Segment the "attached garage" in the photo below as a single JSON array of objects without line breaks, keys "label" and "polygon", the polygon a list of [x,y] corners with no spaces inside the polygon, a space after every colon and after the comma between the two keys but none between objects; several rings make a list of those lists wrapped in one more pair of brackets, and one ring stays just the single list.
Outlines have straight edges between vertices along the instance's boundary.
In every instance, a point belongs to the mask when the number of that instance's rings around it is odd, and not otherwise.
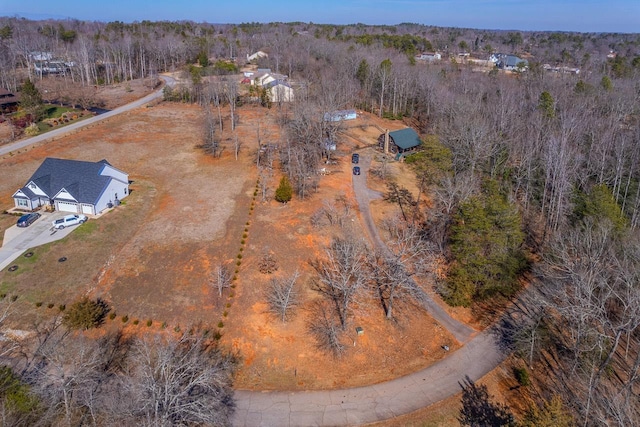
[{"label": "attached garage", "polygon": [[27,182],[24,187],[15,192],[13,196],[16,207],[26,210],[33,209],[38,206],[53,204],[57,211],[89,215],[96,215],[129,195],[128,187],[129,183],[128,174],[117,169],[104,160],[95,162],[50,158],[46,158],[40,166]]},{"label": "attached garage", "polygon": [[90,204],[82,204],[82,213],[88,215],[95,215],[94,206]]},{"label": "attached garage", "polygon": [[57,211],[78,213],[78,204],[74,202],[56,201],[56,207]]}]

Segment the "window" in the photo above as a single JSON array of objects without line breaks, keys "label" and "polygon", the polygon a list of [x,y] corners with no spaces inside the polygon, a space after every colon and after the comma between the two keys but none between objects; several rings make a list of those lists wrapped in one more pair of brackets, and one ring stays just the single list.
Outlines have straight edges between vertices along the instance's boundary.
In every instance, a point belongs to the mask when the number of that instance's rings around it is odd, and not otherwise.
[{"label": "window", "polygon": [[24,199],[16,199],[17,201],[17,205],[21,207],[28,207],[28,201]]}]

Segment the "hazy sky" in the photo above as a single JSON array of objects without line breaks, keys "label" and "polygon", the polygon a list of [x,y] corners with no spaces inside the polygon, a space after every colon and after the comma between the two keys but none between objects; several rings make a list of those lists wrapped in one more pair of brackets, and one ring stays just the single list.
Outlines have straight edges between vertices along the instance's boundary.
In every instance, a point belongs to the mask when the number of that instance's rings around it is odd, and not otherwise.
[{"label": "hazy sky", "polygon": [[236,1],[204,0],[110,0],[104,1],[82,0],[28,0],[24,1],[0,0],[0,16],[21,16],[32,19],[55,18],[74,18],[82,20],[115,21],[164,20],[168,21],[185,20],[214,23],[267,22],[277,21],[284,22],[294,21],[341,24],[359,23],[370,24],[394,24],[410,22],[428,25],[490,29],[549,30],[591,32],[617,32],[640,33],[640,0],[314,0],[240,0]]}]

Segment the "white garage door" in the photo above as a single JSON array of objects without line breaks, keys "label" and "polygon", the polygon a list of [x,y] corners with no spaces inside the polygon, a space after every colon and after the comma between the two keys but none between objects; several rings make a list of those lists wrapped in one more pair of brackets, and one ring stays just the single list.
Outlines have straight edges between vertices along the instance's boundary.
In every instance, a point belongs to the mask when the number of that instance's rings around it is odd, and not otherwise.
[{"label": "white garage door", "polygon": [[82,213],[85,214],[92,215],[94,214],[93,205],[87,204],[82,204]]},{"label": "white garage door", "polygon": [[59,211],[66,212],[72,212],[77,213],[78,211],[77,203],[71,202],[66,202],[58,201],[57,204],[57,208]]}]

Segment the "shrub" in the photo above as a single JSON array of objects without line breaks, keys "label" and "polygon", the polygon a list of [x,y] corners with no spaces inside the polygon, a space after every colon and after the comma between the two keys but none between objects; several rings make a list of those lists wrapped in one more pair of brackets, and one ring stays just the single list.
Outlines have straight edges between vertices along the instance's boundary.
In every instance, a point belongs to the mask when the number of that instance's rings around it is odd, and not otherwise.
[{"label": "shrub", "polygon": [[228,308],[232,307],[231,306],[231,303],[227,303],[226,306]]},{"label": "shrub", "polygon": [[6,298],[6,293],[0,293],[0,300]]},{"label": "shrub", "polygon": [[[70,329],[81,329],[86,330],[98,327],[101,325],[110,309],[107,303],[100,299],[92,300],[85,297],[79,301],[75,302],[65,314],[62,320],[63,324]],[[62,307],[60,311],[65,311]]]},{"label": "shrub", "polygon": [[286,175],[281,178],[280,183],[278,187],[275,192],[275,197],[276,201],[283,203],[287,203],[292,199],[293,189],[289,180]]},{"label": "shrub", "polygon": [[18,299],[18,295],[14,295],[11,297],[11,301],[14,302]]},{"label": "shrub", "polygon": [[236,265],[239,266],[241,265],[241,261],[240,260],[236,262]]},{"label": "shrub", "polygon": [[531,383],[530,377],[528,372],[526,368],[519,368],[515,367],[513,371],[514,371],[514,375],[516,379],[521,386],[529,386]]},{"label": "shrub", "polygon": [[224,326],[224,324],[221,320],[218,324],[219,329],[220,328],[223,328]]},{"label": "shrub", "polygon": [[147,319],[146,325],[147,327],[151,327],[153,323],[151,319],[149,319],[148,321]]},{"label": "shrub", "polygon": [[123,315],[121,319],[123,323],[127,323],[129,319],[127,315]]},{"label": "shrub", "polygon": [[242,237],[244,238],[242,239],[246,239],[248,236],[247,232],[246,234],[245,232]]},{"label": "shrub", "polygon": [[278,270],[278,264],[276,258],[269,252],[265,252],[262,258],[259,262],[258,266],[261,273],[265,274],[269,274],[273,273]]},{"label": "shrub", "polygon": [[50,303],[46,306],[50,309],[54,307],[54,304],[52,303]]},{"label": "shrub", "polygon": [[139,324],[139,320],[137,319],[136,318],[133,322],[134,325],[138,325]]},{"label": "shrub", "polygon": [[40,307],[44,304],[41,302],[36,302],[35,305],[36,307]]},{"label": "shrub", "polygon": [[174,331],[177,333],[181,332],[179,331],[181,330],[179,326],[175,326],[177,327],[174,327]]},{"label": "shrub", "polygon": [[238,254],[237,257],[238,259],[242,259],[243,255],[242,257],[242,254]]},{"label": "shrub", "polygon": [[66,305],[64,304],[62,304],[58,306],[58,308],[60,312],[64,312],[66,308]]},{"label": "shrub", "polygon": [[166,321],[162,323],[161,326],[162,329],[166,329],[167,328],[167,324]]},{"label": "shrub", "polygon": [[228,316],[228,312],[226,311],[223,312],[223,317],[227,317]]},{"label": "shrub", "polygon": [[27,126],[25,130],[25,134],[29,136],[34,136],[38,134],[39,132],[38,126],[34,123],[33,123],[28,126]]},{"label": "shrub", "polygon": [[111,312],[109,315],[109,319],[112,320],[114,320],[116,318],[116,314],[115,312]]}]

